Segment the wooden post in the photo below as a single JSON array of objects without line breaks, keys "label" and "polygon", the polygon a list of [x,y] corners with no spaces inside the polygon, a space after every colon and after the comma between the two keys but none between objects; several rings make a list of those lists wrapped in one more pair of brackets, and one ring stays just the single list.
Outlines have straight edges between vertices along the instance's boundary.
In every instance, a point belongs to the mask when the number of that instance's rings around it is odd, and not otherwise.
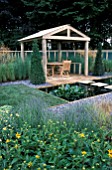
[{"label": "wooden post", "polygon": [[70,37],[70,29],[67,29],[67,37]]},{"label": "wooden post", "polygon": [[61,61],[61,44],[62,43],[58,42],[58,61],[62,62]]},{"label": "wooden post", "polygon": [[46,39],[42,39],[42,62],[45,75],[45,78],[47,78],[47,53],[46,48],[47,50],[46,43]]},{"label": "wooden post", "polygon": [[86,41],[85,44],[85,65],[84,72],[85,76],[88,76],[88,43],[90,42]]},{"label": "wooden post", "polygon": [[21,56],[23,63],[24,61],[24,44],[25,43],[21,42]]},{"label": "wooden post", "polygon": [[108,60],[108,49],[106,52],[106,60]]}]

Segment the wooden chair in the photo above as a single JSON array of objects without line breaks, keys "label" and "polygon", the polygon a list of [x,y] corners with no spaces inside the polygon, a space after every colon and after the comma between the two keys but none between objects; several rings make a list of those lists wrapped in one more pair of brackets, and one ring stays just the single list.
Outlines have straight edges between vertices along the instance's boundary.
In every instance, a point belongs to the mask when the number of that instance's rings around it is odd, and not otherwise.
[{"label": "wooden chair", "polygon": [[64,75],[69,75],[70,71],[71,64],[71,60],[64,60],[63,63],[63,65],[59,67],[59,71],[61,76]]},{"label": "wooden chair", "polygon": [[50,66],[47,66],[47,76],[51,76],[52,74],[52,70]]}]

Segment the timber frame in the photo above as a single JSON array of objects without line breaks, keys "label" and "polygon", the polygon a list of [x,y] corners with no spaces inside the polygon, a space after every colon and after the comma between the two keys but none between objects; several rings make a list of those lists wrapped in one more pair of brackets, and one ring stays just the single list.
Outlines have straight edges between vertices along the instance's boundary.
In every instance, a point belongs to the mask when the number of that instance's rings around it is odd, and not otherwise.
[{"label": "timber frame", "polygon": [[35,39],[41,39],[42,41],[42,54],[43,66],[45,74],[46,79],[47,77],[47,40],[58,40],[58,48],[59,60],[60,58],[61,45],[60,41],[84,41],[85,43],[85,64],[84,73],[87,77],[88,75],[88,47],[90,39],[90,38],[81,32],[69,25],[61,25],[63,26],[55,27],[50,29],[44,30],[32,35],[26,37],[19,40],[18,40],[21,44],[21,55],[23,62],[24,60],[24,43],[30,41],[34,40]]}]

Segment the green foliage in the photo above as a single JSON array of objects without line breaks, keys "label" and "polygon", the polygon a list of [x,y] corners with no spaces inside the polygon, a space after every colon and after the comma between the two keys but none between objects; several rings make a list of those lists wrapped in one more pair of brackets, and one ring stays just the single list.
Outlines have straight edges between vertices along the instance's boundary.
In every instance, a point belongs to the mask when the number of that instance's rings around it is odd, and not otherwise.
[{"label": "green foliage", "polygon": [[92,73],[96,76],[102,76],[104,73],[104,67],[102,57],[102,48],[101,43],[99,43],[97,52],[95,60],[94,69],[94,73]]},{"label": "green foliage", "polygon": [[4,63],[1,67],[2,68],[1,73],[2,71],[2,81],[5,82],[7,81],[7,77],[6,66]]},{"label": "green foliage", "polygon": [[[21,0],[19,1],[14,1],[12,4],[12,1],[1,1],[0,8],[1,11],[0,16],[0,24],[1,22],[0,32],[1,38],[0,42],[4,42],[7,46],[11,47],[11,49],[15,49],[19,47],[19,43],[16,41],[20,38],[24,37],[33,33],[37,32],[37,30],[42,30],[46,29],[65,24],[70,24],[84,33],[91,37],[90,45],[94,50],[97,46],[99,41],[103,42],[105,48],[112,48],[112,47],[106,40],[111,37],[111,30],[112,20],[111,22],[112,14],[111,12],[112,4],[110,0],[106,0],[98,1],[94,0],[90,1],[86,0],[72,1],[64,0],[66,1],[60,0],[46,0],[48,1],[42,0],[37,2],[36,0],[32,1],[32,2],[28,0]],[[56,18],[55,20],[53,19]]]},{"label": "green foliage", "polygon": [[0,65],[0,84],[2,81],[2,65]]},{"label": "green foliage", "polygon": [[26,58],[24,62],[24,64],[21,58],[16,58],[14,61],[2,64],[1,62],[0,67],[0,82],[12,81],[17,80],[28,79],[30,75],[30,68],[31,62],[30,58]]},{"label": "green foliage", "polygon": [[43,122],[43,118],[45,115],[43,113],[46,108],[47,108],[47,104],[44,102],[43,98],[30,95],[29,98],[27,98],[25,97],[21,103],[17,106],[15,108],[13,111],[14,113],[18,112],[20,116],[20,118],[18,118],[18,120],[17,125],[18,123],[20,127],[21,126],[25,123],[23,122],[26,122],[33,127],[37,127],[37,124],[42,124]]},{"label": "green foliage", "polygon": [[76,85],[70,86],[68,83],[67,85],[63,85],[59,87],[58,88],[58,89],[51,91],[50,94],[52,94],[67,100],[72,101],[78,99],[80,99],[86,96],[87,96],[88,93],[87,92],[85,88],[83,87],[81,87]]},{"label": "green foliage", "polygon": [[20,59],[18,59],[17,63],[17,67],[16,70],[17,68],[16,73],[17,75],[19,80],[21,80],[23,75],[23,65],[24,65],[22,60]]},{"label": "green foliage", "polygon": [[105,72],[112,72],[112,60],[103,60],[104,68]]},{"label": "green foliage", "polygon": [[32,128],[26,121],[20,128],[16,123],[20,116],[20,113],[12,114],[11,107],[6,105],[0,108],[0,132],[1,130],[0,137],[1,141],[0,160],[0,167],[3,169],[9,169],[11,170],[16,169],[20,169],[24,170],[29,169],[49,169],[47,170],[56,169],[60,170],[65,169],[111,169],[112,161],[111,163],[112,155],[112,151],[110,137],[111,139],[111,131],[107,131],[102,127],[95,131],[87,129],[81,129],[81,131],[74,130],[74,126],[72,123],[70,128],[67,127],[67,123],[65,122],[60,123],[59,121],[53,121],[49,119],[46,123],[42,125],[38,124],[36,128]]},{"label": "green foliage", "polygon": [[7,66],[6,70],[7,68],[7,79],[10,81],[14,81],[15,79],[15,75],[14,64],[12,63],[8,63]]},{"label": "green foliage", "polygon": [[[36,99],[34,100],[39,99],[44,102],[47,106],[48,107],[60,104],[67,103],[66,101],[58,98],[54,96],[48,94],[39,90],[27,87],[28,86],[20,85],[10,85],[6,86],[0,86],[0,106],[3,105],[9,104],[10,105],[14,106],[16,110],[16,112],[19,108],[19,110],[27,109],[28,105],[29,105],[29,101],[28,101],[31,97],[32,101],[34,99]],[[38,102],[37,103],[37,107],[41,108],[39,107],[41,106],[38,106],[42,103],[41,101],[39,105]],[[32,109],[36,107],[36,106],[33,106],[33,102],[31,102],[32,104]],[[34,102],[34,105],[35,105],[36,102]],[[26,113],[27,112],[23,113],[26,114]],[[17,110],[16,107],[18,108]],[[22,105],[22,109],[21,108]]]},{"label": "green foliage", "polygon": [[33,53],[31,59],[31,72],[30,77],[31,83],[36,84],[40,84],[45,83],[45,77],[43,68],[42,64],[42,60],[40,56],[39,49],[37,42],[38,41],[34,41],[33,44]]},{"label": "green foliage", "polygon": [[1,146],[0,155],[0,167],[3,169],[7,169],[11,170],[20,169],[24,170],[29,169],[46,169],[50,170],[54,168],[59,170],[66,169],[111,169],[112,163],[112,137],[112,118],[109,107],[109,105],[111,109],[112,103],[110,102],[109,104],[107,100],[102,104],[102,110],[99,104],[91,105],[87,104],[83,106],[80,102],[78,107],[74,106],[73,108],[71,104],[71,106],[67,108],[66,112],[63,110],[62,114],[52,114],[52,112],[46,113],[46,105],[50,106],[54,103],[54,105],[59,104],[54,101],[56,98],[38,90],[19,85],[20,86],[12,86],[0,87],[0,105],[6,105],[0,107],[0,148]]}]

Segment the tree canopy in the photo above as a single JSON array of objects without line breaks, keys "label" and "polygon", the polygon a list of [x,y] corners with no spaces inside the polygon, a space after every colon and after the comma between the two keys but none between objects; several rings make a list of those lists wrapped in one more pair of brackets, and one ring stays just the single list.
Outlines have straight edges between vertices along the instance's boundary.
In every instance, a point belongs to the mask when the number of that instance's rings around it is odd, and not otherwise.
[{"label": "tree canopy", "polygon": [[20,38],[24,37],[37,32],[44,29],[48,29],[53,27],[58,26],[65,24],[70,24],[77,29],[78,29],[87,35],[91,38],[90,44],[90,48],[95,49],[100,41],[101,42],[103,43],[103,48],[112,48],[112,44],[110,45],[107,41],[108,38],[112,38],[112,5],[111,0],[75,0],[77,1],[71,0],[31,0],[21,0],[17,1],[9,0],[0,0],[0,21],[1,25],[0,30],[0,43],[4,43],[4,44],[12,49],[17,49],[19,44],[18,44],[17,40]]}]

